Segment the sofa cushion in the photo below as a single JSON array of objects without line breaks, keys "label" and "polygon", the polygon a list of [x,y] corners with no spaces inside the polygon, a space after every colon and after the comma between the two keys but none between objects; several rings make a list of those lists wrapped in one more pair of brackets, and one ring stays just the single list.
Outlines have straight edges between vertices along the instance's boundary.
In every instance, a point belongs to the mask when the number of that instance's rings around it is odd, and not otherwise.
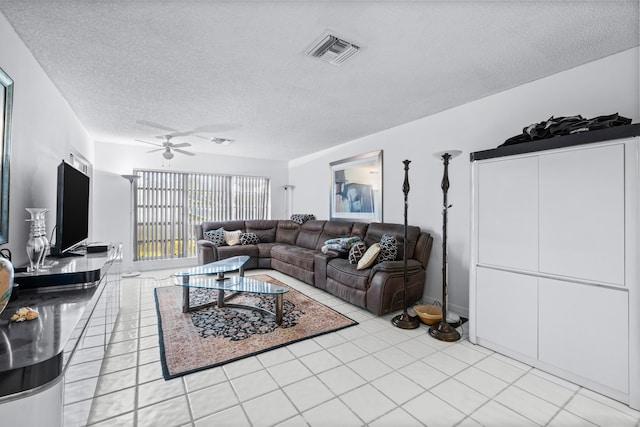
[{"label": "sofa cushion", "polygon": [[247,232],[249,233],[241,233],[240,237],[239,239],[241,244],[244,245],[256,244],[260,243],[260,240],[256,234],[251,232]]},{"label": "sofa cushion", "polygon": [[350,264],[347,259],[339,258],[334,258],[329,261],[327,265],[327,277],[345,286],[365,291],[369,286],[369,276],[370,270],[358,270],[355,264]]},{"label": "sofa cushion", "polygon": [[325,221],[313,220],[309,220],[300,226],[300,230],[297,237],[295,245],[302,248],[319,250],[322,244],[318,247],[317,246]]},{"label": "sofa cushion", "polygon": [[375,243],[370,246],[362,257],[357,264],[357,270],[363,270],[368,268],[374,264],[380,252],[380,243]]},{"label": "sofa cushion", "polygon": [[314,261],[317,251],[314,250],[291,245],[274,245],[271,250],[271,257],[282,262],[298,267],[311,272],[314,272]]},{"label": "sofa cushion", "polygon": [[225,237],[225,230],[221,227],[217,229],[205,231],[203,234],[204,239],[210,241],[214,246],[218,247],[222,246],[226,244]]},{"label": "sofa cushion", "polygon": [[270,259],[271,257],[271,249],[275,246],[279,244],[275,243],[263,243],[261,242],[256,245],[258,249],[260,259],[265,258]]},{"label": "sofa cushion", "polygon": [[229,258],[235,256],[245,255],[249,256],[253,258],[257,258],[259,254],[258,249],[256,245],[235,245],[233,246],[223,246],[217,248],[218,254],[219,259],[224,259]]},{"label": "sofa cushion", "polygon": [[367,248],[365,243],[361,241],[357,241],[359,242],[354,243],[349,251],[348,258],[350,264],[357,264],[366,252]]},{"label": "sofa cushion", "polygon": [[398,243],[395,237],[388,234],[384,234],[380,241],[380,252],[376,261],[377,263],[385,261],[394,261],[397,259],[398,247]]},{"label": "sofa cushion", "polygon": [[277,226],[275,242],[287,244],[291,245],[295,245],[298,234],[300,230],[300,225],[292,221],[284,220],[283,221],[279,221]]},{"label": "sofa cushion", "polygon": [[246,232],[250,232],[255,234],[260,240],[260,242],[267,243],[271,243],[276,241],[276,232],[278,224],[278,220],[251,220],[245,222]]}]

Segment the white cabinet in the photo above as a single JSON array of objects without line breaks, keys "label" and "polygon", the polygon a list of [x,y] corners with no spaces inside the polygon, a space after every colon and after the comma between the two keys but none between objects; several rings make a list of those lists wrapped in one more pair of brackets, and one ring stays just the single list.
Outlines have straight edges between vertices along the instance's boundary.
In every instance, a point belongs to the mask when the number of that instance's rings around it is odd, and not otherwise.
[{"label": "white cabinet", "polygon": [[477,313],[476,324],[476,334],[497,346],[514,351],[520,354],[533,358],[537,358],[538,312],[538,288],[537,277],[487,268],[478,267],[477,272],[477,305],[484,308]]},{"label": "white cabinet", "polygon": [[538,265],[537,241],[538,237],[538,184],[537,180],[538,160],[535,156],[508,161],[489,162],[478,165],[478,172],[480,177],[478,190],[479,244],[479,262],[485,265],[508,266],[524,270],[537,271]]},{"label": "white cabinet", "polygon": [[640,164],[640,126],[633,124],[634,137],[595,141],[590,134],[588,143],[576,143],[578,137],[552,138],[560,142],[545,142],[550,149],[524,148],[517,153],[511,147],[508,155],[501,149],[489,150],[472,160],[472,207],[470,289],[470,340],[604,394],[640,409],[640,271],[639,263],[640,231]]},{"label": "white cabinet", "polygon": [[628,295],[626,291],[544,278],[539,278],[539,357],[541,361],[604,385],[625,394],[629,393],[629,353],[628,338],[629,328],[628,305]]},{"label": "white cabinet", "polygon": [[624,229],[625,225],[624,144],[618,144],[543,155],[539,155],[540,272],[620,285],[624,285]]}]

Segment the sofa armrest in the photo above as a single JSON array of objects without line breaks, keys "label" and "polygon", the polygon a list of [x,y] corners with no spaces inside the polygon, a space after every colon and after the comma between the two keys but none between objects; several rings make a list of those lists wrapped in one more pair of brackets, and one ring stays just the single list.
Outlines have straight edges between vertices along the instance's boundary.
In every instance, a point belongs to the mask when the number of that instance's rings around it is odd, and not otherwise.
[{"label": "sofa armrest", "polygon": [[[369,287],[366,294],[366,308],[373,313],[380,316],[403,308],[404,296],[404,260],[399,261],[385,261],[374,266],[371,270],[369,278]],[[419,261],[414,259],[407,259],[407,304],[411,305],[422,298],[425,284],[426,274]]]},{"label": "sofa armrest", "polygon": [[327,265],[330,260],[338,257],[340,255],[334,251],[328,251],[326,254],[321,252],[316,253],[314,258],[314,286],[320,289],[326,290],[327,272]]},{"label": "sofa armrest", "polygon": [[427,268],[431,251],[433,242],[433,238],[430,234],[425,232],[421,232],[418,238],[414,252],[414,256],[413,258],[421,263],[422,267],[426,270]]},{"label": "sofa armrest", "polygon": [[[377,272],[394,273],[404,273],[404,260],[398,261],[386,261],[376,264],[371,268],[370,277],[371,279]],[[407,259],[407,268],[408,274],[414,274],[419,271],[423,270],[420,262],[414,259]]]},{"label": "sofa armrest", "polygon": [[202,265],[217,261],[218,259],[218,255],[217,248],[211,241],[203,239],[204,240],[197,240],[197,247],[198,261],[199,265]]}]

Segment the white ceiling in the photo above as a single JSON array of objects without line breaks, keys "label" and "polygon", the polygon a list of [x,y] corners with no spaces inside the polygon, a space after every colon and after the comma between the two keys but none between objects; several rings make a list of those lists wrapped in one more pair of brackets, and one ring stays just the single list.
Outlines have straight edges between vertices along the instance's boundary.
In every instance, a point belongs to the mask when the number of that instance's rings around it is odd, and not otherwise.
[{"label": "white ceiling", "polygon": [[[0,9],[78,115],[92,137],[97,141],[142,145],[134,139],[158,141],[155,137],[174,132],[161,127],[191,134],[173,139],[175,143],[188,142],[192,151],[273,159],[292,159],[398,125],[565,70],[639,45],[639,1],[278,1],[156,1],[152,0],[70,1],[0,0]],[[327,30],[361,47],[359,53],[339,68],[303,54]],[[196,136],[231,138],[236,143],[223,147]]]}]

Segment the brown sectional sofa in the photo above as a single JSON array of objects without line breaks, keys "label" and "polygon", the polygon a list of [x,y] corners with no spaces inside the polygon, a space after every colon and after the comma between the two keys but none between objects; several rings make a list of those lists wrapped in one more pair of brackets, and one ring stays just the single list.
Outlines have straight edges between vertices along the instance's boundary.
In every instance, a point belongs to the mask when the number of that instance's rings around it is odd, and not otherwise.
[{"label": "brown sectional sofa", "polygon": [[[404,226],[400,224],[310,220],[301,225],[289,220],[248,220],[238,221],[204,222],[196,227],[199,264],[204,264],[239,255],[251,256],[244,269],[261,268],[271,268],[296,278],[339,297],[348,302],[368,310],[378,316],[403,308],[404,247]],[[340,237],[359,236],[368,246],[379,241],[384,233],[392,235],[398,240],[398,255],[396,261],[385,261],[363,270],[357,270],[356,266],[335,252],[323,253],[321,248],[327,240]],[[409,226],[407,232],[408,305],[412,304],[422,298],[425,283],[426,271],[433,240],[429,234],[414,226]],[[257,234],[261,242],[257,244],[226,246],[215,246],[208,240],[204,239],[204,232],[221,228],[229,231],[240,230]]]}]

